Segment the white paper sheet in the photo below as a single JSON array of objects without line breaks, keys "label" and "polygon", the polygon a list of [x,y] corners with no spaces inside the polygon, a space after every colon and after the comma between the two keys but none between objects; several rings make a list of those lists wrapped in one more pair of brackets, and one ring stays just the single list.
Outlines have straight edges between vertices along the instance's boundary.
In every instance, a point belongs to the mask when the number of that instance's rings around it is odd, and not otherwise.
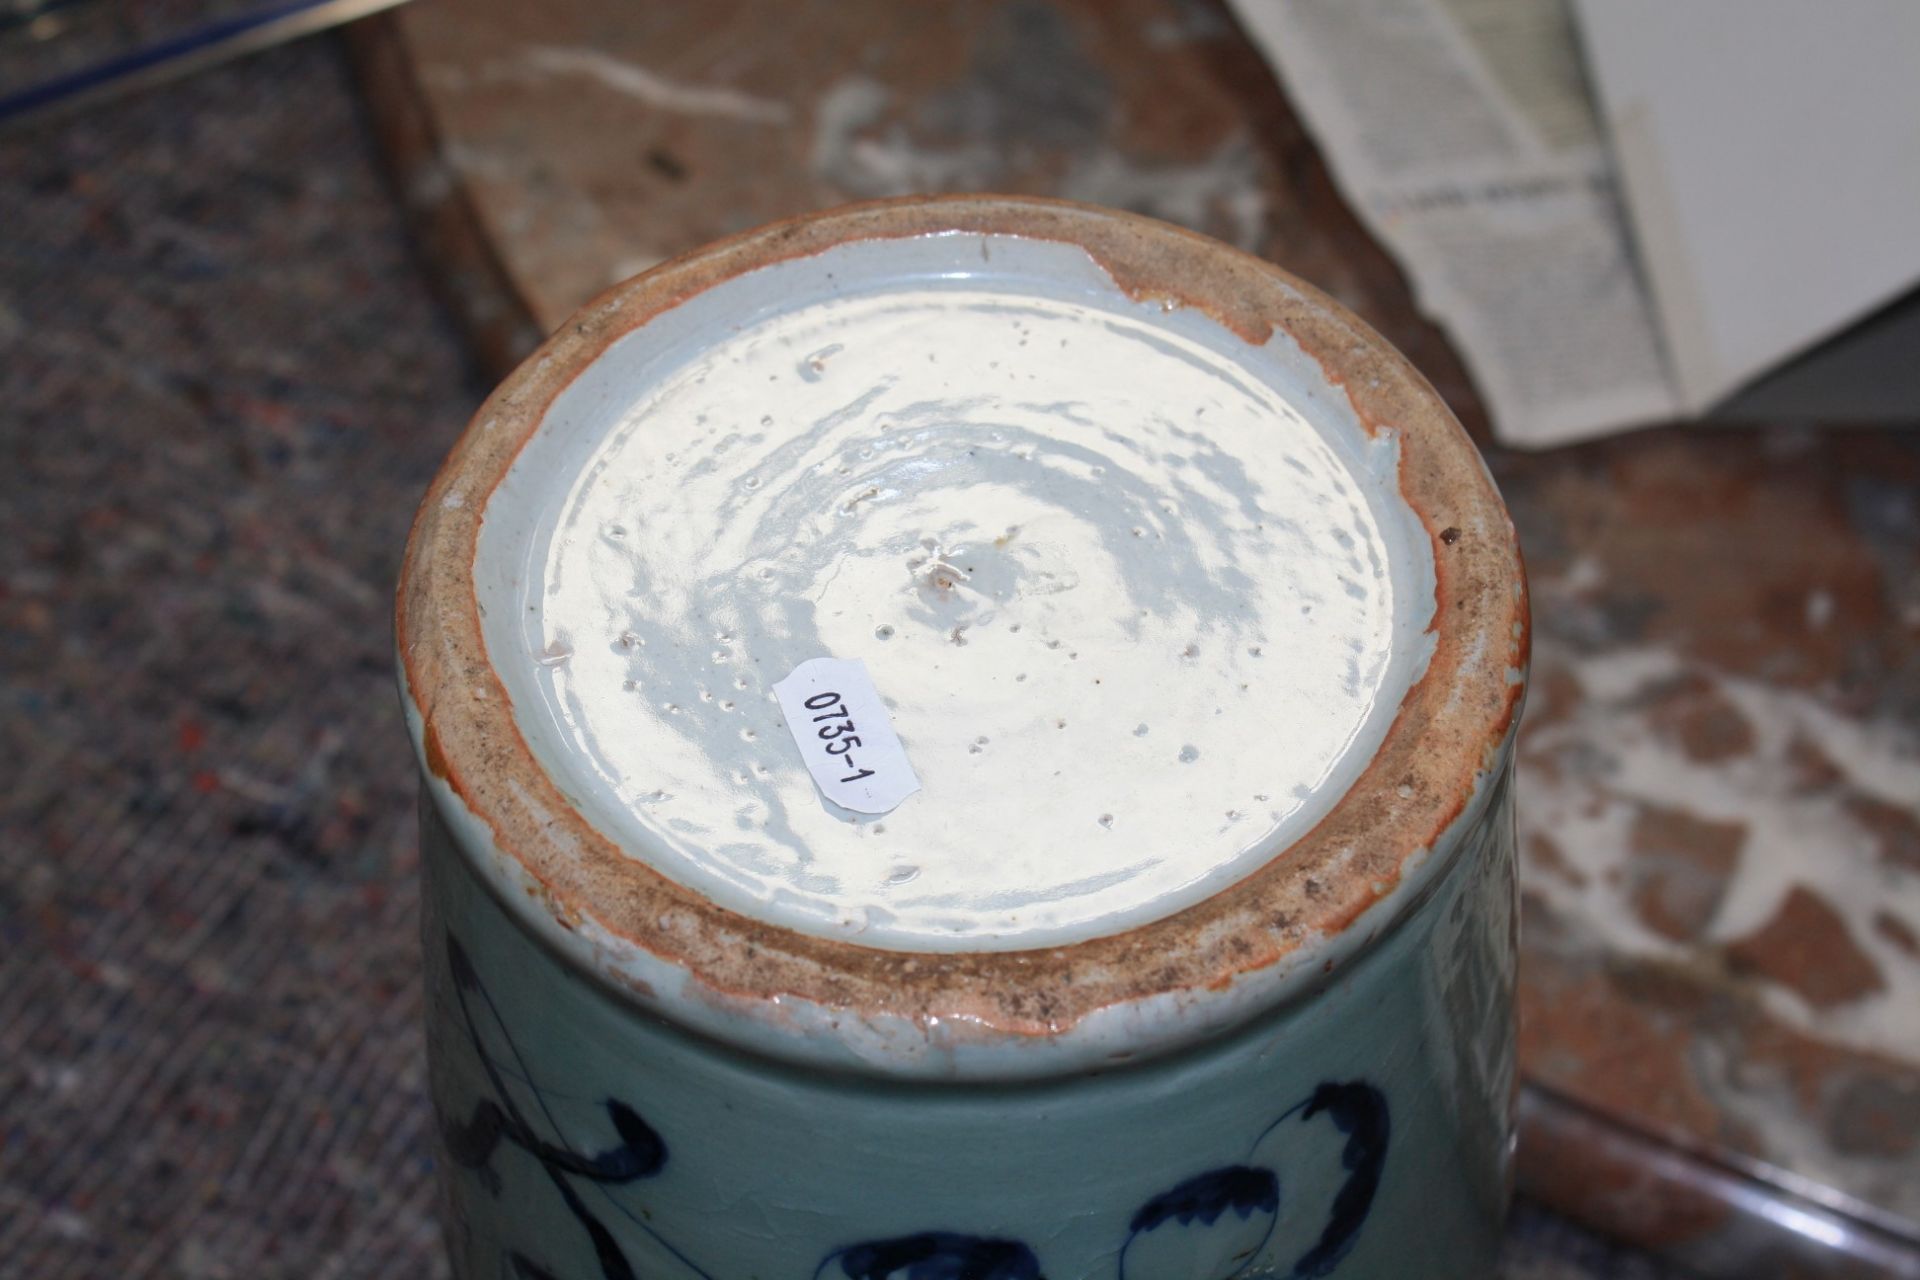
[{"label": "white paper sheet", "polygon": [[1520,445],[1549,446],[1673,416],[1679,406],[1613,189],[1609,158],[1582,74],[1569,14],[1561,0],[1231,0],[1238,17],[1273,65],[1360,218],[1406,269],[1420,307],[1449,331],[1486,400],[1498,436]]},{"label": "white paper sheet", "polygon": [[1901,0],[1578,0],[1576,10],[1640,250],[1644,257],[1685,412],[1699,412],[1748,381],[1912,288],[1920,278],[1920,4]]}]

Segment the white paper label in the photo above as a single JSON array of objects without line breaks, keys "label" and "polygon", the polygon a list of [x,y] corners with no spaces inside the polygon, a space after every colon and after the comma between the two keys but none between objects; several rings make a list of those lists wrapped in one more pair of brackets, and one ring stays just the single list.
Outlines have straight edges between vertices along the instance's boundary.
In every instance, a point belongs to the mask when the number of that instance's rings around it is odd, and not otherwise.
[{"label": "white paper label", "polygon": [[834,803],[857,812],[877,815],[889,812],[921,787],[862,660],[815,658],[803,662],[773,688],[784,717],[809,772],[822,793]]}]

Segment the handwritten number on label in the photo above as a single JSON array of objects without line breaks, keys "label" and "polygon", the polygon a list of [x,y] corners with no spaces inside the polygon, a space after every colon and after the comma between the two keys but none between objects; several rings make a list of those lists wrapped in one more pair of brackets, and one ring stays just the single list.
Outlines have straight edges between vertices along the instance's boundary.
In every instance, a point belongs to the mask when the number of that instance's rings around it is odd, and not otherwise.
[{"label": "handwritten number on label", "polygon": [[[832,755],[844,757],[844,762],[852,767],[851,751],[863,744],[853,720],[845,708],[841,694],[836,691],[822,691],[805,699],[803,705],[810,710],[828,709],[812,718],[814,722],[831,721],[817,729],[817,737],[826,742],[825,751]],[[858,769],[839,779],[842,783],[852,783],[875,775],[872,769]]]},{"label": "handwritten number on label", "polygon": [[788,677],[775,685],[775,694],[808,771],[827,798],[861,813],[886,813],[919,787],[890,723],[888,712],[861,661],[820,658],[800,663]]}]

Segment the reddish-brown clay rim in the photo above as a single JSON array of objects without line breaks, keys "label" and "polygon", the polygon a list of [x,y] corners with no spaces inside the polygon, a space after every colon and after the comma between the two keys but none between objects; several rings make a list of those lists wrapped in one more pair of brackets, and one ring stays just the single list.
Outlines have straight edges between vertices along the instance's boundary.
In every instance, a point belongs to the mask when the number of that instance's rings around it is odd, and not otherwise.
[{"label": "reddish-brown clay rim", "polygon": [[[582,919],[692,976],[695,990],[738,1009],[798,999],[856,1015],[964,1025],[983,1035],[1041,1036],[1062,1033],[1096,1010],[1122,1003],[1225,987],[1341,930],[1399,888],[1410,856],[1436,846],[1504,748],[1521,700],[1530,639],[1524,577],[1512,526],[1473,445],[1430,385],[1376,333],[1328,297],[1263,260],[1157,221],[1093,207],[1040,199],[978,196],[881,200],[775,224],[680,257],[594,299],[509,377],[481,408],[429,489],[410,536],[397,601],[397,638],[405,683],[421,716],[421,758],[525,869],[538,894],[522,904],[574,928]],[[485,505],[556,396],[611,343],[683,300],[745,272],[859,240],[957,232],[1078,243],[1134,298],[1200,309],[1252,344],[1282,330],[1300,344],[1347,393],[1365,429],[1399,434],[1401,492],[1427,529],[1436,567],[1435,648],[1424,676],[1408,694],[1369,768],[1317,826],[1276,859],[1210,899],[1124,933],[1037,951],[958,953],[890,952],[784,929],[719,907],[627,854],[574,811],[528,749],[483,641],[472,570]]]}]

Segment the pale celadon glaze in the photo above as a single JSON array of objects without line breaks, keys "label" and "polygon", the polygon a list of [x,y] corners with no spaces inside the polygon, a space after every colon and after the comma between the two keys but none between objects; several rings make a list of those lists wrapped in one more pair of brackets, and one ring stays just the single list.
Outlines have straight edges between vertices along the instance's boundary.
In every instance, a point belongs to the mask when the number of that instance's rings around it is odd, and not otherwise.
[{"label": "pale celadon glaze", "polygon": [[[596,824],[664,873],[757,919],[906,950],[1009,949],[1074,941],[1167,914],[1242,876],[1319,819],[1366,762],[1424,659],[1434,573],[1424,534],[1394,489],[1395,441],[1367,438],[1313,361],[1283,337],[1256,350],[1205,317],[1132,301],[1076,245],[956,235],[854,244],[729,281],[618,342],[559,398],[486,515],[478,574],[491,651],[537,754]],[[864,660],[923,787],[893,813],[870,818],[830,804],[815,790],[769,690],[795,666],[814,656]]]},{"label": "pale celadon glaze", "polygon": [[[1345,1280],[1485,1280],[1494,1273],[1512,1132],[1513,860],[1511,813],[1504,785],[1460,852],[1463,866],[1419,913],[1313,992],[1196,1049],[1140,1064],[1001,1085],[955,1085],[796,1066],[723,1046],[636,1011],[626,998],[581,976],[525,930],[481,883],[431,804],[423,811],[433,1095],[447,1141],[448,1244],[462,1280],[551,1276],[567,1280],[1041,1280],[1166,1280],[1332,1276]],[[1352,1109],[1304,1114],[1322,1089]]]},{"label": "pale celadon glaze", "polygon": [[[1408,463],[1394,425],[1371,421],[1283,327],[1257,342],[1198,308],[1139,299],[1078,245],[1009,233],[860,238],[772,261],[675,298],[568,375],[484,502],[470,581],[486,655],[529,756],[572,810],[634,862],[751,921],[840,947],[852,992],[869,948],[906,984],[987,955],[1007,977],[1173,921],[1290,855],[1366,776],[1386,807],[1421,801],[1421,776],[1367,772],[1434,659],[1442,546],[1511,536],[1492,500],[1473,499],[1443,535],[1401,496]],[[753,995],[753,930],[725,969],[693,970],[561,898],[499,834],[501,795],[527,808],[559,858],[586,838],[529,785],[484,745],[443,760],[431,726],[450,698],[497,699],[486,683],[442,684],[427,707],[403,674],[408,719],[420,749],[432,1091],[443,1141],[448,1239],[458,1277],[524,1280],[1225,1280],[1236,1277],[1483,1277],[1491,1273],[1510,1161],[1514,939],[1510,716],[1486,745],[1453,739],[1473,779],[1429,842],[1396,850],[1393,875],[1350,920],[1218,980],[1180,985],[1143,952],[1135,997],[1022,1030],[956,995],[950,1007],[809,991]],[[796,664],[814,656],[864,660],[923,787],[884,816],[840,810],[816,791],[769,691]],[[429,506],[460,513],[473,498],[455,474]],[[1517,576],[1492,594],[1521,601],[1513,644],[1524,662],[1524,593]],[[1426,688],[1425,703],[1459,715],[1459,696]],[[654,924],[669,938],[685,913],[669,906]],[[1113,981],[1112,960],[1066,981]],[[1493,681],[1517,700],[1519,665]]]}]

